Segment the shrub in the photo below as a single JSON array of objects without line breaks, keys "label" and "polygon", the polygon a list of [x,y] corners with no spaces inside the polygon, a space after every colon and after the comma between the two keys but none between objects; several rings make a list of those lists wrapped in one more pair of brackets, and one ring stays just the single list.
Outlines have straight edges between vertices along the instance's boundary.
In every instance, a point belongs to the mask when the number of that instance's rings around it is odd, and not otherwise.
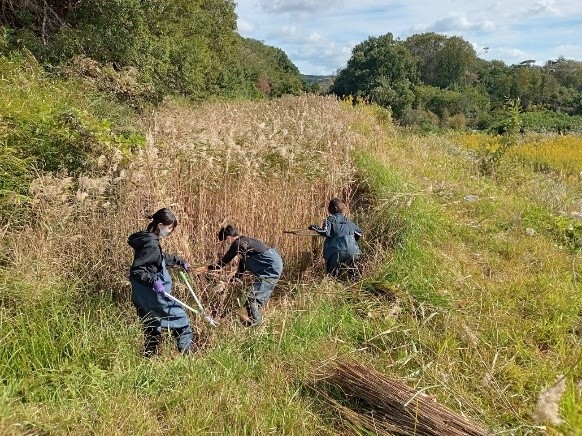
[{"label": "shrub", "polygon": [[0,81],[0,93],[3,97],[0,101],[0,147],[2,151],[0,158],[0,203],[2,207],[0,221],[19,219],[22,210],[17,211],[20,206],[28,201],[28,188],[31,181],[40,172],[49,171],[75,175],[84,172],[90,174],[97,168],[100,156],[107,156],[106,161],[111,164],[115,155],[123,156],[144,142],[139,134],[129,132],[121,134],[112,129],[110,121],[93,115],[87,92],[79,83],[71,81],[65,82],[49,78],[33,58],[14,55],[0,58],[0,73],[4,80]]},{"label": "shrub", "polygon": [[467,123],[466,117],[462,114],[457,114],[450,116],[446,121],[446,126],[451,129],[458,130],[462,129],[466,127]]}]

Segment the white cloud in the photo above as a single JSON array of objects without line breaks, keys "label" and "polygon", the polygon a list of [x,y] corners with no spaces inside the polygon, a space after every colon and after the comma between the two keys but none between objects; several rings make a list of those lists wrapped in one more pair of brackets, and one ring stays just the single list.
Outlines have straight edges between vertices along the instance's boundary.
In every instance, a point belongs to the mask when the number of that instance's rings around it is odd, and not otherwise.
[{"label": "white cloud", "polygon": [[540,0],[533,4],[521,8],[521,16],[530,17],[534,16],[561,15],[560,10],[554,7],[555,1],[553,0]]},{"label": "white cloud", "polygon": [[305,42],[307,39],[306,34],[293,24],[289,26],[285,26],[280,29],[272,30],[267,36],[268,38],[273,40],[278,41],[289,43],[298,43]]},{"label": "white cloud", "polygon": [[[336,43],[318,32],[309,32],[299,27],[292,25],[281,28],[268,34],[268,40],[277,41],[281,46],[285,46],[284,51],[302,72],[307,71],[307,74],[319,74],[323,75],[335,73],[336,69],[344,67],[351,54],[352,45]],[[330,65],[338,65],[334,69],[330,68]]]},{"label": "white cloud", "polygon": [[550,51],[554,54],[550,58],[556,59],[561,56],[567,59],[582,60],[582,44],[573,45],[569,44],[567,45],[561,45],[557,46]]},{"label": "white cloud", "polygon": [[481,56],[485,59],[492,60],[494,59],[502,60],[509,65],[519,63],[525,60],[532,59],[532,55],[531,54],[517,48],[500,46],[501,47],[492,47],[487,51],[486,55]]},{"label": "white cloud", "polygon": [[331,9],[335,6],[340,6],[343,4],[343,0],[329,0],[325,1],[315,0],[276,0],[272,1],[266,0],[259,1],[261,9],[268,13],[273,14],[298,13],[303,13],[312,14],[318,11]]},{"label": "white cloud", "polygon": [[256,28],[257,27],[255,23],[250,20],[246,19],[247,18],[238,17],[237,23],[237,27],[238,31],[242,34],[246,34],[254,32]]},{"label": "white cloud", "polygon": [[439,20],[425,29],[425,30],[437,32],[445,32],[476,31],[491,31],[495,29],[495,25],[492,21],[488,20],[469,21],[465,16],[455,14]]}]

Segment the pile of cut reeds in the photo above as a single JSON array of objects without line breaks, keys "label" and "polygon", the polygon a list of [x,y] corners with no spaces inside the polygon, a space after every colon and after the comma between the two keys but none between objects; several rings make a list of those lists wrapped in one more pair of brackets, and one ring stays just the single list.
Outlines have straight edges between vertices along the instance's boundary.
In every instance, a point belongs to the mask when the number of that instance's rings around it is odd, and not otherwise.
[{"label": "pile of cut reeds", "polygon": [[334,405],[352,430],[357,433],[364,429],[379,434],[388,434],[418,436],[434,436],[438,435],[467,436],[486,435],[490,433],[485,428],[470,421],[436,402],[434,398],[408,387],[405,383],[389,377],[375,370],[359,364],[349,363],[340,363],[333,371],[332,375],[326,380],[330,385],[340,388],[352,403],[359,405],[352,408],[332,400]]}]

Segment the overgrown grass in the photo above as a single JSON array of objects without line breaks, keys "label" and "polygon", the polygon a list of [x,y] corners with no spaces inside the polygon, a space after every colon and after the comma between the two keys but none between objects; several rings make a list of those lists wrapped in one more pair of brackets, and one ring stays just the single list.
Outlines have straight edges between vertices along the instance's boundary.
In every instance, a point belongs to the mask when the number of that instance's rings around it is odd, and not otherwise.
[{"label": "overgrown grass", "polygon": [[132,117],[131,110],[113,102],[79,80],[66,81],[49,76],[32,56],[11,54],[0,56],[0,150],[0,222],[21,225],[23,220],[28,218],[22,205],[32,201],[28,188],[31,182],[40,172],[49,171],[80,175],[102,176],[111,172],[132,149],[143,145],[143,136],[137,133],[129,121]]},{"label": "overgrown grass", "polygon": [[[579,297],[582,259],[576,249],[563,243],[561,235],[544,226],[563,211],[575,211],[582,192],[566,180],[541,173],[508,157],[491,176],[482,176],[475,155],[442,136],[419,137],[392,127],[386,113],[369,106],[348,106],[328,98],[304,97],[268,102],[207,104],[197,110],[171,104],[143,123],[149,127],[148,142],[119,176],[71,178],[44,175],[34,183],[33,219],[24,231],[7,228],[0,286],[0,432],[10,434],[341,434],[352,432],[317,391],[317,376],[339,359],[352,359],[372,366],[434,396],[451,408],[507,434],[536,434],[542,432],[534,417],[539,394],[563,374],[568,387],[559,404],[563,425],[548,424],[549,431],[580,434],[582,366],[579,354],[582,304]],[[212,293],[213,280],[195,280],[202,302],[220,309],[221,327],[213,330],[193,318],[201,348],[192,358],[179,357],[168,339],[159,357],[149,360],[140,358],[141,330],[128,298],[126,274],[131,259],[125,236],[146,224],[144,213],[169,205],[179,214],[180,226],[164,247],[202,265],[222,251],[214,240],[215,229],[225,218],[281,249],[288,269],[267,309],[264,326],[247,330],[239,323],[235,298]],[[279,230],[304,227],[323,218],[325,202],[337,194],[351,198],[358,222],[364,229],[365,281],[345,286],[321,277],[321,266],[300,261],[313,250],[310,239],[284,236]]]},{"label": "overgrown grass", "polygon": [[361,327],[362,323],[347,303],[336,302],[345,298],[331,283],[318,287],[319,295],[314,296],[308,288],[298,289],[294,300],[274,300],[265,327],[249,330],[234,326],[234,330],[212,331],[210,340],[213,346],[200,350],[193,358],[177,357],[170,343],[165,346],[161,356],[150,361],[139,357],[140,334],[131,311],[124,305],[120,306],[105,296],[84,295],[81,289],[45,289],[43,299],[28,305],[3,305],[0,321],[4,333],[0,349],[2,392],[0,427],[9,434],[24,431],[55,434],[163,434],[167,432],[193,434],[333,434],[333,430],[320,416],[305,386],[309,384],[311,369],[328,358],[352,352]]},{"label": "overgrown grass", "polygon": [[[556,172],[565,177],[573,179],[575,183],[579,182],[582,169],[582,136],[578,134],[561,135],[549,134],[529,134],[520,138],[516,145],[509,150],[509,154],[529,164],[537,171],[549,173]],[[455,133],[450,136],[467,148],[483,152],[495,152],[500,146],[503,137],[499,135],[489,135],[481,133]]]},{"label": "overgrown grass", "polygon": [[[538,394],[561,374],[566,374],[571,385],[579,382],[581,374],[579,325],[580,321],[579,281],[580,269],[576,250],[569,252],[558,234],[544,227],[553,212],[575,209],[581,189],[559,181],[548,183],[546,178],[513,160],[504,161],[496,175],[485,177],[480,174],[474,157],[439,137],[418,138],[393,132],[383,147],[378,146],[358,161],[374,194],[392,205],[382,210],[387,222],[397,213],[401,218],[401,239],[385,268],[380,268],[377,276],[389,288],[402,288],[407,292],[396,301],[410,301],[408,310],[401,311],[401,330],[414,333],[395,341],[387,340],[381,356],[390,360],[407,350],[405,364],[377,362],[380,367],[407,377],[422,386],[433,386],[440,397],[482,419],[494,429],[511,428],[514,434],[537,432],[533,418]],[[570,389],[562,400],[563,430],[567,435],[579,433],[580,393]],[[537,225],[532,224],[531,213],[535,208],[539,211]],[[398,198],[409,198],[404,209]]]}]

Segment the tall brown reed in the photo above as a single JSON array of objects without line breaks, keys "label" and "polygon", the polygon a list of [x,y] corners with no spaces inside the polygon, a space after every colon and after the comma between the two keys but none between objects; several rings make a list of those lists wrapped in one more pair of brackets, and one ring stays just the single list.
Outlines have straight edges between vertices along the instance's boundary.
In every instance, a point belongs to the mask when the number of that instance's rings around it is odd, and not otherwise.
[{"label": "tall brown reed", "polygon": [[366,140],[349,127],[355,114],[334,98],[305,96],[284,98],[274,101],[204,104],[194,109],[170,102],[143,120],[147,135],[147,145],[124,163],[119,155],[102,158],[101,175],[77,179],[49,177],[39,178],[32,190],[36,200],[34,207],[35,219],[24,231],[12,232],[7,239],[14,267],[43,280],[56,281],[66,278],[78,281],[93,289],[111,290],[118,294],[127,295],[128,283],[126,277],[133,253],[125,241],[131,232],[145,228],[148,222],[144,217],[162,207],[170,207],[176,214],[180,223],[175,233],[163,243],[164,249],[181,255],[194,265],[204,265],[214,261],[225,250],[216,239],[216,230],[226,222],[235,224],[243,234],[258,238],[280,250],[286,263],[286,278],[295,277],[299,272],[301,260],[312,248],[310,238],[300,238],[283,234],[283,230],[301,228],[323,219],[328,198],[345,195],[354,172],[351,154],[356,142]]}]

